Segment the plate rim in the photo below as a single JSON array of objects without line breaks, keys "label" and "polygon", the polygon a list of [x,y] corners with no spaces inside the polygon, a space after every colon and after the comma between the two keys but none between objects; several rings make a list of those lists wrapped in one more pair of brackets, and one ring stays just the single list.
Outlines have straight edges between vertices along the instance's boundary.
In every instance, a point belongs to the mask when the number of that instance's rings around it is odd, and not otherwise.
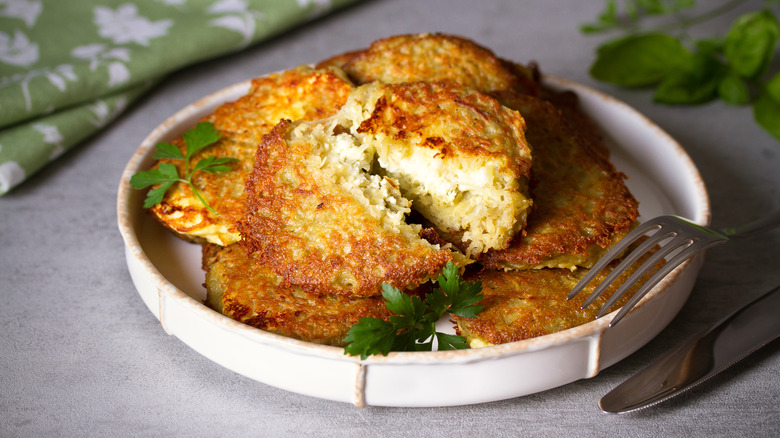
[{"label": "plate rim", "polygon": [[[166,298],[174,300],[195,312],[210,312],[201,316],[217,319],[217,323],[239,336],[247,337],[252,341],[300,354],[311,355],[330,360],[344,361],[361,367],[375,365],[468,364],[476,361],[514,356],[553,347],[571,339],[601,337],[607,329],[609,320],[617,313],[617,309],[601,318],[563,331],[543,336],[510,343],[474,349],[431,352],[392,352],[385,356],[375,355],[362,360],[358,357],[344,355],[343,348],[317,344],[286,337],[254,328],[217,313],[171,283],[156,268],[144,251],[134,229],[133,202],[137,205],[140,193],[129,186],[129,178],[141,168],[141,164],[150,159],[150,151],[158,141],[172,135],[183,122],[205,114],[219,104],[236,99],[248,91],[252,80],[248,79],[228,86],[201,98],[179,110],[169,117],[146,136],[123,170],[117,193],[118,225],[125,244],[128,263],[131,257],[151,276],[151,280],[158,292],[160,308]],[[698,217],[692,219],[701,225],[708,225],[710,220],[710,203],[702,177],[692,160],[679,143],[649,119],[622,101],[585,85],[550,75],[544,75],[544,81],[558,87],[572,90],[579,94],[584,93],[607,102],[640,117],[646,125],[656,128],[668,144],[683,161],[682,165],[690,171],[696,185],[693,189],[701,195]],[[647,295],[629,315],[657,299],[668,286],[676,282],[683,274],[692,270],[694,280],[701,265],[694,260],[689,260],[678,267]],[[159,307],[155,313],[154,304],[147,303],[166,331],[172,333],[171,329],[166,327],[165,314]],[[607,367],[598,366],[590,377]]]}]

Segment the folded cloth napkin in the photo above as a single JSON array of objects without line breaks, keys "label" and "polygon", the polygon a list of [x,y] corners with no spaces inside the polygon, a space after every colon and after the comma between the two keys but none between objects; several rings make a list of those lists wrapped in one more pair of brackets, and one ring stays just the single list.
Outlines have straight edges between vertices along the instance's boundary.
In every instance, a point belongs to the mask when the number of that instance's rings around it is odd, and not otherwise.
[{"label": "folded cloth napkin", "polygon": [[184,66],[239,50],[355,0],[36,0],[0,0],[0,196],[49,162],[105,126],[164,75]]}]

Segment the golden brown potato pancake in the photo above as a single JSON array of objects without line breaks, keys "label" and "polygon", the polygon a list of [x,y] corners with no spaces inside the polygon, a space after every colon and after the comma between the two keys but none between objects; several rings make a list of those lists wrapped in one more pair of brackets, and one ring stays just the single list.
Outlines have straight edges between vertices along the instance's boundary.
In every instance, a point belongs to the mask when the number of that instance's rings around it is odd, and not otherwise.
[{"label": "golden brown potato pancake", "polygon": [[487,267],[498,269],[526,269],[548,267],[573,269],[577,267],[590,267],[614,243],[632,229],[638,216],[638,204],[625,185],[623,176],[591,143],[594,139],[584,137],[567,122],[558,109],[548,102],[536,98],[515,93],[499,93],[498,98],[504,104],[521,112],[527,123],[526,137],[533,148],[530,193],[535,205],[528,217],[525,233],[514,238],[507,249],[488,252],[478,260]]},{"label": "golden brown potato pancake", "polygon": [[576,93],[566,90],[558,92],[550,89],[546,86],[542,86],[542,94],[541,98],[551,103],[560,113],[570,128],[575,131],[579,140],[587,143],[594,153],[598,153],[604,160],[609,160],[610,153],[605,141],[603,133],[591,118],[582,111],[579,104],[579,98]]},{"label": "golden brown potato pancake", "polygon": [[382,297],[350,297],[341,295],[308,293],[297,287],[284,282],[282,278],[256,260],[256,255],[250,255],[244,244],[240,242],[225,248],[217,247],[204,249],[204,267],[206,271],[207,305],[217,311],[231,318],[257,328],[281,335],[316,343],[341,346],[348,331],[360,318],[367,317],[386,319],[390,316]]},{"label": "golden brown potato pancake", "polygon": [[374,82],[355,89],[337,115],[340,120],[344,120],[363,144],[376,151],[380,171],[399,182],[402,195],[412,200],[413,208],[433,224],[440,235],[474,257],[488,250],[505,248],[512,237],[523,227],[531,201],[528,197],[528,175],[531,164],[531,151],[523,133],[525,125],[519,113],[503,106],[494,98],[450,82],[419,82],[384,84]]},{"label": "golden brown potato pancake", "polygon": [[[619,261],[604,269],[587,287],[571,300],[567,300],[567,296],[580,279],[587,273],[587,268],[574,271],[553,268],[521,271],[484,270],[465,276],[464,280],[470,282],[481,281],[485,298],[478,303],[486,307],[474,318],[454,317],[457,332],[466,338],[471,348],[517,341],[550,334],[593,321],[601,307],[617,289],[650,255],[645,255],[623,274],[592,303],[584,309],[579,308],[594,289],[611,271]],[[624,304],[650,275],[664,263],[659,263],[613,305],[611,311],[616,310]]]},{"label": "golden brown potato pancake", "polygon": [[420,34],[397,35],[375,41],[365,50],[348,53],[323,61],[322,65],[340,65],[353,81],[360,84],[376,81],[388,83],[423,81],[451,81],[479,91],[486,92],[501,90],[514,90],[524,94],[539,95],[539,87],[533,77],[532,71],[524,66],[501,59],[488,49],[477,44],[470,40],[453,35],[424,33]]},{"label": "golden brown potato pancake", "polygon": [[365,51],[365,49],[360,49],[336,55],[321,61],[315,64],[315,68],[320,69],[324,69],[334,67],[338,68],[343,70],[344,65],[356,56],[361,53]]},{"label": "golden brown potato pancake", "polygon": [[[260,141],[281,119],[312,120],[332,115],[344,102],[352,86],[338,70],[314,70],[305,66],[279,73],[253,79],[249,93],[233,102],[225,103],[203,119],[213,123],[222,136],[218,142],[194,157],[192,164],[207,156],[228,157],[238,158],[230,172],[214,174],[202,172],[195,173],[193,183],[210,206],[219,214],[215,215],[197,199],[188,185],[184,183],[177,183],[169,190],[161,203],[151,208],[151,212],[162,224],[182,237],[199,241],[206,241],[224,246],[238,241],[241,237],[234,225],[243,213],[245,181],[253,166],[255,150]],[[184,149],[184,142],[180,138],[172,142]],[[173,161],[183,175],[183,162]]]},{"label": "golden brown potato pancake", "polygon": [[257,260],[306,292],[360,296],[380,295],[382,282],[403,289],[413,288],[435,277],[448,260],[460,264],[468,263],[464,257],[455,251],[432,244],[419,236],[421,227],[405,223],[410,203],[401,195],[396,182],[389,178],[369,173],[373,160],[373,153],[332,120],[295,123],[283,121],[266,136],[257,151],[255,166],[247,182],[247,207],[245,217],[238,223],[241,234]]}]

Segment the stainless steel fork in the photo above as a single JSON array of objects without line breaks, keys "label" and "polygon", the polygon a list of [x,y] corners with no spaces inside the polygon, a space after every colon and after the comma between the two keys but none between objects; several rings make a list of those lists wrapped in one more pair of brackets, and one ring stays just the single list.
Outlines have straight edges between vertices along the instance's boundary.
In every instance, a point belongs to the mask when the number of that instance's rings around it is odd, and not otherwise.
[{"label": "stainless steel fork", "polygon": [[622,239],[601,258],[578,283],[566,298],[571,299],[581,292],[583,288],[593,280],[597,274],[625,251],[627,247],[642,237],[648,235],[647,239],[626,255],[621,262],[599,285],[587,298],[581,307],[585,308],[598,298],[622,273],[647,252],[659,244],[660,249],[653,253],[618,289],[601,308],[595,317],[601,317],[641,278],[655,265],[663,259],[669,257],[664,265],[647,280],[633,295],[610,322],[610,328],[615,325],[663,278],[681,263],[706,249],[726,242],[732,238],[750,236],[780,226],[780,210],[764,218],[739,227],[718,230],[697,225],[679,216],[661,216],[644,222]]}]

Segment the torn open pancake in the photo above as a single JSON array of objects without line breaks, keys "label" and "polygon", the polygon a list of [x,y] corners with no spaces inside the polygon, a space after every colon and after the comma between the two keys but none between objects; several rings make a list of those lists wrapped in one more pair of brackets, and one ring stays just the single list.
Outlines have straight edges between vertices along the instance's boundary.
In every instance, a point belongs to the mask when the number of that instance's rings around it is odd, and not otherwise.
[{"label": "torn open pancake", "polygon": [[532,203],[528,196],[528,176],[531,165],[531,150],[524,136],[525,123],[519,113],[505,107],[488,95],[448,82],[420,82],[384,84],[374,82],[355,89],[336,117],[351,127],[356,138],[377,152],[378,170],[398,181],[402,194],[413,202],[413,208],[431,222],[441,236],[474,257],[490,249],[500,249],[507,246],[511,238],[524,227],[527,213]]},{"label": "torn open pancake", "polygon": [[386,176],[369,173],[373,164],[374,151],[336,123],[336,117],[324,121],[295,123],[284,120],[266,136],[257,150],[255,166],[247,182],[247,209],[239,225],[242,237],[259,262],[267,266],[286,280],[307,292],[343,294],[355,296],[380,295],[383,282],[402,289],[409,289],[428,281],[450,260],[461,266],[469,261],[454,248],[443,248],[420,237],[421,226],[405,222],[411,204],[400,193],[396,181]]}]

